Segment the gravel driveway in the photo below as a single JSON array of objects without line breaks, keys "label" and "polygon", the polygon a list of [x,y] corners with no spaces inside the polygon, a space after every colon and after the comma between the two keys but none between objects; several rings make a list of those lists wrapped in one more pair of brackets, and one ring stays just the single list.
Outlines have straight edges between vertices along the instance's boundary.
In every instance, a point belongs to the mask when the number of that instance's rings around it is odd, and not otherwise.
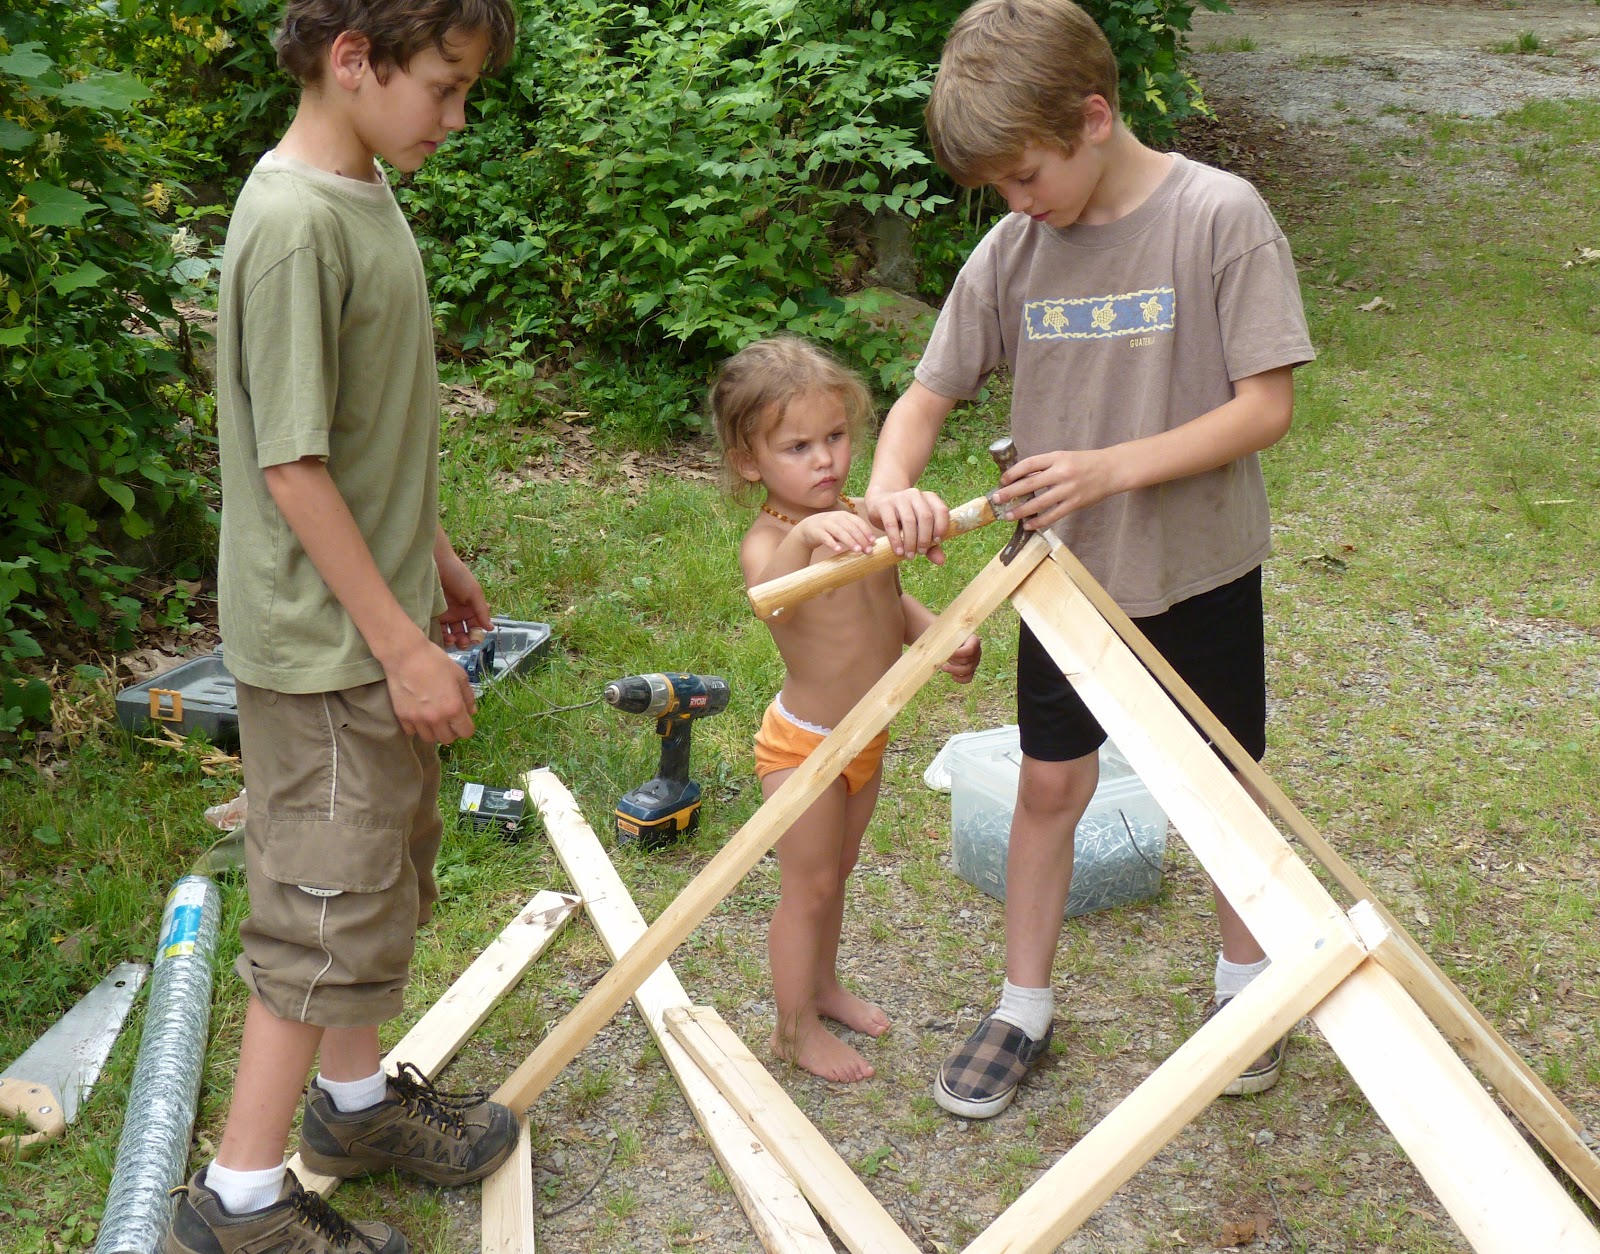
[{"label": "gravel driveway", "polygon": [[[1423,114],[1490,117],[1535,99],[1600,96],[1600,5],[1574,0],[1528,0],[1524,3],[1494,3],[1489,0],[1432,0],[1428,2],[1332,2],[1328,0],[1235,0],[1233,13],[1196,12],[1191,43],[1194,67],[1207,93],[1246,101],[1257,111],[1290,123],[1324,125],[1342,120],[1401,129]],[[1507,51],[1531,43],[1532,51]]]}]

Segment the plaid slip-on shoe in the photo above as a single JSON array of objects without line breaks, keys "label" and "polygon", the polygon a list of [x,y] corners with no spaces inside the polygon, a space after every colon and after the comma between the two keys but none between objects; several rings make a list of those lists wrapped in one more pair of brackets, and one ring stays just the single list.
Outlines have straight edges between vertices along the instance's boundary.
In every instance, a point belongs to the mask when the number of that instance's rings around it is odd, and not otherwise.
[{"label": "plaid slip-on shoe", "polygon": [[949,1112],[972,1120],[997,1116],[1011,1103],[1025,1074],[1045,1054],[1053,1034],[1053,1023],[1041,1041],[1032,1040],[1020,1028],[991,1016],[985,1017],[959,1048],[946,1058],[935,1080],[934,1095],[938,1104]]},{"label": "plaid slip-on shoe", "polygon": [[[1265,1092],[1274,1086],[1279,1078],[1288,1040],[1287,1034],[1277,1040],[1248,1067],[1225,1086],[1222,1094],[1232,1096],[1250,1096]],[[1218,999],[1213,997],[1207,1004],[1203,1013],[1202,1026],[1227,1005],[1231,998]]]}]

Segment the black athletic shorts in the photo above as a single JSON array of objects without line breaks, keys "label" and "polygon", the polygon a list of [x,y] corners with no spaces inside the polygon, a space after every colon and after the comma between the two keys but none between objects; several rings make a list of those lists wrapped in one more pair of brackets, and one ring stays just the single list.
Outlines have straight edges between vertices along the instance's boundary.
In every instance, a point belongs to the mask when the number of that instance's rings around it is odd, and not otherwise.
[{"label": "black athletic shorts", "polygon": [[[1261,571],[1258,567],[1230,583],[1178,603],[1159,615],[1133,620],[1158,651],[1253,758],[1259,761],[1265,754],[1266,695]],[[1022,752],[1039,761],[1067,761],[1096,751],[1107,735],[1052,658],[1025,624],[1021,626],[1018,651],[1018,719]]]}]

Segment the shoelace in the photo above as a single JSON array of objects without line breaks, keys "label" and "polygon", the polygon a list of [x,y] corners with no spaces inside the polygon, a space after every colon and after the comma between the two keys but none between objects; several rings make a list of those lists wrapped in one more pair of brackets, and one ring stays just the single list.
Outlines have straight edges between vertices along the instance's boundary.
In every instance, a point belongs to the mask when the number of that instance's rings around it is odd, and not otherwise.
[{"label": "shoelace", "polygon": [[[369,1236],[363,1233],[347,1220],[321,1195],[304,1189],[295,1175],[290,1172],[291,1192],[288,1201],[298,1214],[317,1231],[339,1246],[347,1247],[356,1242],[369,1251],[381,1251]],[[168,1190],[168,1198],[189,1194],[191,1188],[186,1182]]]},{"label": "shoelace", "polygon": [[451,1094],[443,1093],[413,1064],[404,1061],[389,1082],[395,1094],[411,1112],[457,1137],[464,1137],[468,1129],[458,1113],[480,1105],[489,1095],[482,1090]]},{"label": "shoelace", "polygon": [[288,1200],[299,1215],[316,1231],[341,1248],[356,1247],[371,1250],[378,1250],[371,1239],[347,1220],[322,1195],[305,1190],[296,1179]]}]

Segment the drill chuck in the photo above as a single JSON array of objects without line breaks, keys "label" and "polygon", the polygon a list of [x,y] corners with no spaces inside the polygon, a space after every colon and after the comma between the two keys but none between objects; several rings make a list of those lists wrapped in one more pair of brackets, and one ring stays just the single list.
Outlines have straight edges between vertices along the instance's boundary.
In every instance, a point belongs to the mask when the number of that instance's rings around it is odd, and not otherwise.
[{"label": "drill chuck", "polygon": [[724,678],[680,673],[652,673],[625,677],[605,684],[604,699],[619,710],[651,717],[703,717],[717,713],[726,708],[729,698],[729,686]]}]

